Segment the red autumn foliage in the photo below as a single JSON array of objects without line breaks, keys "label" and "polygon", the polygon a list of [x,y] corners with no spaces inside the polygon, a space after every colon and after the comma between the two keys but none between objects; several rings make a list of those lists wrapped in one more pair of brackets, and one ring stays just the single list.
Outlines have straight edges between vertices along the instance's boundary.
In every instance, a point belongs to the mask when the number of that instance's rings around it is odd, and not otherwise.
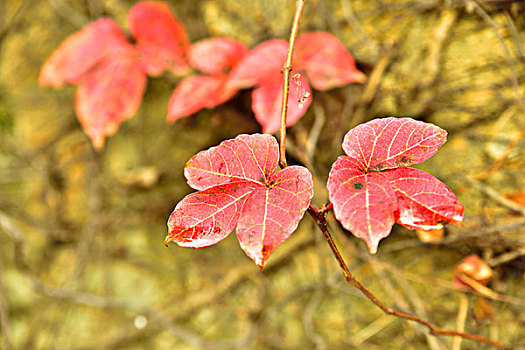
[{"label": "red autumn foliage", "polygon": [[390,118],[376,119],[358,126],[347,133],[343,143],[343,148],[347,156],[340,156],[331,168],[327,185],[330,200],[333,204],[335,216],[351,233],[365,241],[371,253],[376,253],[379,241],[389,235],[394,222],[411,229],[422,229],[426,230],[440,228],[444,223],[460,224],[463,218],[463,207],[449,188],[435,177],[420,170],[407,167],[424,161],[436,153],[439,147],[446,142],[446,131],[434,125],[407,118]]},{"label": "red autumn foliage", "polygon": [[[294,70],[292,74],[295,78],[291,81],[287,123],[288,126],[292,125],[305,114],[311,102],[311,89],[306,79],[301,76],[306,75],[314,87],[320,90],[324,90],[354,82],[362,82],[367,78],[355,67],[355,63],[351,55],[340,41],[333,35],[323,32],[304,33],[298,37],[295,48],[295,55],[292,65]],[[285,64],[288,50],[288,42],[278,39],[267,41],[257,46],[246,55],[231,72],[229,83],[238,88],[245,88],[255,86],[252,96],[252,107],[258,122],[262,125],[264,133],[273,133],[279,129],[283,87],[281,75],[281,70]]]},{"label": "red autumn foliage", "polygon": [[141,102],[146,83],[146,73],[157,75],[168,69],[175,73],[187,72],[188,64],[184,55],[188,44],[187,35],[183,26],[179,24],[171,12],[167,3],[151,1],[138,2],[129,10],[128,25],[137,42],[135,46],[130,43],[118,25],[112,19],[102,18],[86,26],[66,39],[43,65],[39,77],[39,83],[44,86],[61,87],[66,83],[79,85],[76,96],[75,108],[83,128],[92,141],[95,148],[99,149],[103,147],[105,138],[114,134],[122,122],[135,114]]},{"label": "red autumn foliage", "polygon": [[228,38],[214,38],[201,41],[194,44],[190,47],[188,56],[191,65],[207,75],[192,75],[183,79],[175,89],[170,99],[168,107],[168,121],[172,122],[181,118],[192,114],[204,108],[211,108],[223,103],[233,97],[239,90],[227,84],[229,72],[245,54],[248,50],[245,45],[235,40]]},{"label": "red autumn foliage", "polygon": [[[102,149],[106,137],[115,134],[120,124],[135,114],[140,106],[146,83],[146,75],[158,76],[167,70],[176,75],[183,76],[189,74],[193,67],[203,73],[188,76],[182,80],[174,90],[169,102],[167,120],[172,122],[206,108],[213,108],[232,98],[240,89],[254,86],[252,106],[257,120],[262,126],[264,133],[272,133],[279,129],[283,83],[280,73],[286,59],[289,44],[283,40],[270,40],[249,51],[245,45],[231,38],[220,38],[206,39],[190,45],[185,28],[174,16],[167,3],[158,1],[142,1],[131,7],[127,20],[129,30],[136,43],[130,43],[121,29],[113,20],[106,18],[99,19],[69,36],[42,66],[39,81],[40,85],[58,88],[67,83],[78,85],[75,108],[83,129],[91,139],[95,148]],[[307,75],[315,88],[322,90],[353,82],[364,82],[365,76],[356,69],[353,58],[340,41],[329,33],[315,32],[303,34],[297,40],[293,75],[290,86],[287,125],[292,125],[304,115],[311,102],[311,90],[308,82],[303,75]]]},{"label": "red autumn foliage", "polygon": [[200,248],[212,245],[223,239],[236,228],[236,233],[242,249],[262,269],[272,252],[295,231],[308,206],[313,195],[312,176],[306,168],[299,166],[291,166],[276,172],[279,158],[277,140],[271,135],[253,134],[255,135],[240,135],[234,139],[225,141],[219,145],[199,153],[189,160],[184,171],[189,185],[200,192],[190,194],[177,204],[168,221],[168,233],[165,243],[173,241],[182,246]]}]

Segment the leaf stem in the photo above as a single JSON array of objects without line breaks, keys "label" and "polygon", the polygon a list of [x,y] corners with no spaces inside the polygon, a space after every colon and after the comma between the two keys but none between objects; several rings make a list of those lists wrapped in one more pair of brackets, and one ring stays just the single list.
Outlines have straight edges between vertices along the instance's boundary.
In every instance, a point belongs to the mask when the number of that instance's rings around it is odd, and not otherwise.
[{"label": "leaf stem", "polygon": [[348,283],[360,290],[363,294],[386,314],[391,315],[421,324],[429,329],[431,335],[440,335],[455,336],[489,344],[499,348],[505,348],[505,345],[501,342],[493,340],[480,336],[467,333],[444,329],[439,328],[424,320],[414,315],[394,310],[384,303],[359,281],[353,276],[335,243],[329,230],[326,219],[327,210],[316,210],[310,206],[308,211],[324,235],[330,248],[340,267]]},{"label": "leaf stem", "polygon": [[284,78],[282,98],[281,116],[280,135],[280,158],[279,162],[282,169],[287,168],[286,153],[286,123],[288,107],[289,93],[289,86],[290,74],[292,70],[292,61],[295,42],[298,31],[299,23],[306,0],[296,0],[296,9],[290,36],[287,58],[281,73],[283,73]]}]

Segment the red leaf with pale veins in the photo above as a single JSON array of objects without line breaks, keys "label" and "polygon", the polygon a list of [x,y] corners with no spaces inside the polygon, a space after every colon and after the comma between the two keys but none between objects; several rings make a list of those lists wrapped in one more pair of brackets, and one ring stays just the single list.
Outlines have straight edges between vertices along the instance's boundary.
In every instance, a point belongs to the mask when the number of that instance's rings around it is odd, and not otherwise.
[{"label": "red leaf with pale veins", "polygon": [[368,170],[377,171],[405,166],[409,166],[420,163],[434,155],[437,151],[446,141],[446,131],[432,124],[419,121],[409,118],[399,118],[390,117],[373,120],[360,125],[349,131],[346,135],[343,142],[343,149],[347,155],[362,162],[362,170]]},{"label": "red leaf with pale veins", "polygon": [[228,83],[237,88],[241,88],[250,87],[258,84],[262,81],[280,74],[286,59],[288,48],[288,43],[280,39],[273,39],[265,42],[257,46],[248,52],[240,62],[231,71]]},{"label": "red leaf with pale veins", "polygon": [[120,124],[125,120],[132,117],[136,112],[142,100],[142,96],[146,85],[146,75],[137,62],[137,53],[131,49],[124,53],[108,57],[98,64],[88,75],[84,81],[80,84],[76,94],[76,112],[84,130],[91,139],[95,148],[99,149],[103,147],[105,137],[115,134]]},{"label": "red leaf with pale veins", "polygon": [[294,61],[294,67],[306,70],[308,76],[314,88],[320,90],[324,90],[354,82],[364,82],[366,79],[365,75],[356,68],[354,60],[352,56],[338,38],[327,32],[313,32],[300,35],[297,40]]},{"label": "red leaf with pale veins", "polygon": [[200,41],[191,45],[189,50],[188,57],[191,65],[203,72],[212,75],[219,75],[228,73],[243,57],[248,52],[248,48],[240,42],[230,38],[213,38]]},{"label": "red leaf with pale veins", "polygon": [[185,173],[189,185],[201,191],[188,196],[178,205],[171,215],[168,223],[169,231],[165,244],[174,239],[178,244],[190,247],[202,247],[216,243],[229,234],[237,225],[237,235],[243,250],[262,269],[269,257],[279,244],[286,240],[297,227],[308,206],[313,195],[313,185],[312,176],[306,168],[298,166],[290,166],[276,173],[278,162],[278,145],[274,136],[256,134],[254,135],[241,135],[232,140],[223,141],[220,145],[201,152],[187,162]]},{"label": "red leaf with pale veins", "polygon": [[[283,82],[280,74],[268,77],[252,92],[252,108],[255,114],[257,121],[261,124],[263,133],[273,133],[279,130],[281,117]],[[290,82],[287,118],[287,126],[293,125],[305,114],[309,107],[311,102],[311,91],[307,80],[303,75]]]},{"label": "red leaf with pale veins", "polygon": [[329,175],[327,186],[330,200],[334,208],[334,213],[338,221],[355,236],[364,240],[369,248],[370,253],[375,254],[380,240],[389,235],[394,222],[394,211],[397,207],[397,201],[389,180],[381,173],[377,172],[363,173],[360,168],[360,162],[350,157],[340,156],[333,165]]},{"label": "red leaf with pale veins", "polygon": [[294,232],[308,207],[313,194],[312,177],[307,169],[299,166],[290,166],[269,177],[269,187],[256,187],[245,203],[236,231],[241,247],[246,253],[259,267],[263,267],[274,250]]},{"label": "red leaf with pale veins", "polygon": [[176,19],[167,3],[158,1],[141,1],[134,5],[130,10],[128,16],[128,27],[131,33],[135,38],[137,43],[136,46],[143,56],[143,64],[147,73],[151,75],[159,75],[167,69],[170,69],[175,75],[184,75],[189,69],[185,56],[188,50],[189,40],[184,26]]},{"label": "red leaf with pale veins", "polygon": [[445,223],[458,224],[462,224],[464,207],[458,201],[454,193],[443,183],[433,176],[423,171],[417,169],[401,167],[401,168],[382,172],[390,181],[398,200],[398,211],[396,211],[396,222],[410,229],[421,229],[428,230],[442,227]]},{"label": "red leaf with pale veins", "polygon": [[211,76],[193,75],[183,79],[174,90],[170,98],[168,105],[168,114],[167,118],[169,122],[173,122],[179,119],[190,115],[206,107],[212,107],[222,102],[224,98],[228,99],[229,97],[223,93],[223,86],[226,78],[222,76]]},{"label": "red leaf with pale veins", "polygon": [[203,190],[221,184],[239,181],[250,181],[264,183],[276,171],[279,159],[277,139],[269,135],[239,135],[235,139],[224,141],[219,145],[198,153],[187,162],[184,172],[188,183],[191,187],[198,190]]},{"label": "red leaf with pale veins", "polygon": [[228,184],[212,187],[206,190],[188,195],[182,201],[178,203],[171,215],[168,222],[168,234],[165,240],[166,246],[169,241],[174,241],[181,246],[196,248],[201,248],[212,245],[222,240],[230,233],[231,233],[237,224],[240,213],[246,200],[251,194],[254,188],[254,183],[243,182],[242,183]]},{"label": "red leaf with pale veins", "polygon": [[117,55],[122,51],[130,50],[131,46],[117,24],[112,19],[102,18],[84,27],[79,31],[67,37],[46,61],[42,66],[39,77],[39,84],[44,86],[61,87],[66,83],[75,84],[79,83],[85,76],[87,72],[103,59],[109,55]]},{"label": "red leaf with pale veins", "polygon": [[446,140],[446,131],[432,124],[416,121],[410,118],[391,118],[377,119],[358,126],[347,133],[342,146],[347,156],[339,157],[332,167],[327,184],[330,200],[333,205],[336,218],[356,236],[365,240],[371,253],[375,253],[380,239],[388,236],[394,221],[408,228],[427,230],[442,227],[443,223],[460,224],[463,219],[463,207],[449,188],[436,178],[420,170],[403,167],[405,165],[417,164],[431,157]]}]

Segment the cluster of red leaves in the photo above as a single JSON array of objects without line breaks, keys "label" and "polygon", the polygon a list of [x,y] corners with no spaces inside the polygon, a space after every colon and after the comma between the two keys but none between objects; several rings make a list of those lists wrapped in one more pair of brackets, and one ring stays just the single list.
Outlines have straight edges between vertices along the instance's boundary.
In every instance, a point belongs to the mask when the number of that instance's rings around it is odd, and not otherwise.
[{"label": "cluster of red leaves", "polygon": [[169,231],[164,244],[174,241],[181,246],[200,248],[212,245],[222,240],[236,228],[236,234],[242,248],[246,253],[259,267],[263,267],[274,250],[294,232],[308,207],[313,196],[313,187],[312,176],[306,168],[299,166],[291,166],[276,172],[279,158],[277,140],[271,135],[253,134],[255,135],[240,135],[232,140],[223,141],[220,145],[201,152],[190,159],[185,168],[184,173],[190,186],[199,191],[186,196],[176,207],[169,218],[168,225]]},{"label": "cluster of red leaves", "polygon": [[66,39],[44,64],[40,72],[39,81],[41,85],[59,88],[66,83],[78,85],[75,107],[80,123],[96,148],[103,148],[105,137],[113,135],[123,121],[133,116],[140,105],[146,84],[146,74],[159,75],[167,69],[178,75],[188,72],[189,67],[184,56],[188,46],[188,39],[185,29],[175,18],[165,2],[145,1],[137,4],[130,9],[127,21],[130,32],[136,41],[136,45],[131,44],[116,22],[108,18],[102,18],[86,26]]},{"label": "cluster of red leaves", "polygon": [[[76,111],[81,124],[96,148],[102,148],[106,137],[114,134],[122,122],[135,114],[141,103],[146,83],[146,75],[156,76],[168,70],[177,75],[187,75],[193,68],[203,73],[190,75],[183,79],[174,90],[168,105],[168,121],[172,122],[206,108],[212,108],[232,98],[240,89],[257,86],[253,93],[253,110],[265,133],[272,133],[278,130],[279,126],[283,84],[280,72],[286,60],[288,44],[285,40],[270,40],[250,50],[243,44],[231,38],[219,38],[207,39],[190,45],[185,28],[174,16],[166,3],[154,1],[142,1],[131,7],[128,17],[128,28],[136,44],[130,43],[121,29],[112,19],[104,18],[93,22],[67,38],[43,65],[39,80],[41,85],[59,88],[67,83],[79,86],[76,96]],[[356,69],[352,56],[338,39],[329,33],[315,32],[298,36],[293,67],[298,72],[305,72],[315,89],[323,90],[353,82],[362,82],[366,77]],[[311,92],[308,82],[304,76],[294,71],[290,93],[288,125],[292,125],[304,115],[311,102]]]},{"label": "cluster of red leaves", "polygon": [[365,241],[371,253],[375,253],[380,240],[389,235],[394,222],[411,229],[419,229],[428,230],[442,227],[444,223],[460,224],[463,218],[463,207],[449,188],[435,177],[423,171],[407,167],[420,163],[434,155],[440,146],[446,142],[446,131],[434,125],[407,118],[395,118],[391,117],[375,120],[362,124],[346,133],[342,148],[348,156],[340,156],[331,168],[327,185],[330,200],[333,204],[335,216],[347,230]]},{"label": "cluster of red leaves", "polygon": [[[168,222],[169,232],[164,243],[174,241],[183,246],[202,248],[216,243],[224,238],[235,229],[242,248],[256,263],[259,267],[263,267],[271,253],[294,231],[308,206],[313,195],[311,173],[303,167],[292,166],[276,172],[279,157],[277,141],[271,135],[242,135],[196,155],[186,164],[185,173],[189,185],[200,192],[188,195],[177,205]],[[346,134],[342,147],[347,155],[339,157],[332,167],[327,185],[336,218],[352,233],[366,242],[371,253],[375,253],[380,240],[388,235],[395,221],[408,228],[429,230],[442,227],[444,223],[460,224],[463,218],[463,207],[447,186],[434,177],[420,170],[407,167],[430,158],[446,140],[446,132],[437,126],[407,118],[396,118],[391,117],[369,121],[351,130]]]}]

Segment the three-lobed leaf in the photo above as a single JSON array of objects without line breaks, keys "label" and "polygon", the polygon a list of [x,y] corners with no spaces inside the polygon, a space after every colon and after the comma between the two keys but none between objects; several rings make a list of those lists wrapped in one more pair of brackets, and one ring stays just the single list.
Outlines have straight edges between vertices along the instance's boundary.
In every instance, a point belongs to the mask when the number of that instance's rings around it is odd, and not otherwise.
[{"label": "three-lobed leaf", "polygon": [[411,229],[432,229],[441,227],[445,223],[460,224],[463,218],[463,207],[449,188],[436,178],[420,170],[405,167],[419,163],[429,158],[437,152],[438,148],[446,142],[446,131],[434,125],[407,118],[397,118],[389,117],[364,123],[349,131],[344,138],[343,148],[347,156],[341,156],[332,166],[327,185],[330,200],[333,204],[335,216],[347,230],[365,241],[371,253],[376,253],[379,241],[389,235],[394,222]]},{"label": "three-lobed leaf", "polygon": [[168,220],[168,233],[165,243],[173,241],[182,246],[200,248],[214,244],[226,237],[235,228],[241,247],[246,253],[259,267],[263,267],[274,250],[292,234],[309,205],[313,194],[312,176],[306,168],[293,165],[277,172],[278,160],[278,146],[274,136],[255,134],[253,135],[241,135],[234,139],[225,141],[219,145],[197,154],[186,164],[185,173],[189,185],[199,191],[185,197],[176,207]]}]

